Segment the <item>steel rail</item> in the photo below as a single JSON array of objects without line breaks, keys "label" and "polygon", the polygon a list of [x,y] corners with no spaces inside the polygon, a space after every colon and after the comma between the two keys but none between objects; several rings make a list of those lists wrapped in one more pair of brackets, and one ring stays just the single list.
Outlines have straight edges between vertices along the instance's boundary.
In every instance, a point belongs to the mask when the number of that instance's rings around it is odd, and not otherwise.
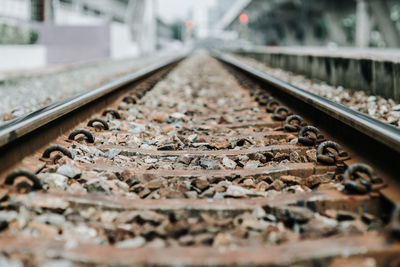
[{"label": "steel rail", "polygon": [[44,108],[38,110],[20,118],[15,119],[7,123],[0,126],[0,148],[5,146],[18,139],[38,129],[43,126],[48,124],[100,98],[111,93],[124,86],[142,79],[156,72],[161,69],[173,64],[181,60],[187,56],[189,52],[184,52],[151,65],[132,73],[116,79],[110,82],[89,91],[81,93],[68,99],[61,101]]},{"label": "steel rail", "polygon": [[292,96],[331,117],[335,118],[348,126],[384,145],[389,149],[400,153],[400,130],[390,125],[344,106],[317,95],[278,79],[266,73],[249,66],[237,59],[231,56],[218,51],[212,51],[212,55],[217,59],[242,71],[277,88],[283,92]]}]

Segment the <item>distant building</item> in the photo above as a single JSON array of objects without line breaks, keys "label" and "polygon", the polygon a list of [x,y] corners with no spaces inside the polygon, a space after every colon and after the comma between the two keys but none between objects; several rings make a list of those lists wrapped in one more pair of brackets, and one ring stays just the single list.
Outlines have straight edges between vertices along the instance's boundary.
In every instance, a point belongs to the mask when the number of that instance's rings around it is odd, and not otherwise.
[{"label": "distant building", "polygon": [[[156,9],[155,0],[0,0],[0,23],[7,26],[7,33],[16,28],[14,35],[21,39],[14,42],[12,36],[7,36],[7,40],[0,32],[0,44],[12,45],[21,44],[33,44],[46,50],[40,55],[46,55],[44,61],[48,64],[70,63],[82,61],[123,58],[154,53],[157,48],[163,48],[173,37],[168,25],[156,18]],[[37,38],[33,38],[31,33],[26,28],[34,30]],[[27,35],[20,38],[21,33]],[[157,40],[157,33],[161,35]],[[2,36],[6,41],[2,42]],[[29,42],[34,39],[36,42]]]}]

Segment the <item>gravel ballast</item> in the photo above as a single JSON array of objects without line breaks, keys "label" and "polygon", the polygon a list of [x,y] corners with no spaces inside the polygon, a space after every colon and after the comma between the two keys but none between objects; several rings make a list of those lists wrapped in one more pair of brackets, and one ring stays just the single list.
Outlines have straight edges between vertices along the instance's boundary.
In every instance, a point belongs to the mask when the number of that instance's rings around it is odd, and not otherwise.
[{"label": "gravel ballast", "polygon": [[235,55],[231,55],[248,65],[295,86],[313,93],[360,112],[392,125],[396,127],[400,127],[400,104],[391,99],[386,99],[380,96],[370,95],[363,91],[356,91],[345,88],[341,86],[336,86],[328,85],[327,83],[313,79],[309,79],[302,75],[297,74],[277,68],[273,68],[265,65],[256,60],[241,56]]},{"label": "gravel ballast", "polygon": [[62,68],[55,66],[56,71],[52,71],[47,68],[44,74],[24,75],[24,73],[3,78],[0,82],[0,124],[24,115],[73,96],[79,93],[93,89],[112,80],[135,71],[156,62],[162,58],[166,58],[167,55],[157,56],[153,57],[107,61],[76,65]]},{"label": "gravel ballast", "polygon": [[[28,161],[42,161],[41,167],[37,174],[43,186],[42,193],[20,196],[29,188],[22,179],[12,184],[10,197],[3,201],[0,213],[1,235],[14,237],[50,238],[72,244],[81,244],[129,249],[139,248],[206,247],[251,247],[270,246],[307,240],[321,239],[327,236],[357,234],[382,230],[385,225],[379,217],[371,214],[360,214],[343,210],[331,210],[329,202],[322,208],[310,208],[297,203],[309,203],[297,197],[290,206],[287,199],[314,192],[313,198],[323,196],[328,189],[333,195],[345,190],[342,174],[335,172],[336,167],[317,164],[315,145],[304,146],[293,133],[276,130],[284,126],[256,100],[269,97],[265,91],[256,86],[242,87],[237,79],[219,62],[203,53],[197,53],[183,61],[163,79],[133,103],[122,100],[115,108],[119,118],[109,115],[102,117],[109,127],[92,127],[83,122],[76,127],[87,129],[95,136],[93,144],[83,136],[67,141],[64,135],[55,142],[65,144],[75,157],[56,153],[45,159],[32,155]],[[282,197],[276,204],[238,201],[242,199],[257,201]],[[129,96],[137,96],[138,87]],[[287,149],[271,148],[279,144]],[[292,165],[303,166],[290,170]],[[254,203],[248,209],[245,203]]]}]

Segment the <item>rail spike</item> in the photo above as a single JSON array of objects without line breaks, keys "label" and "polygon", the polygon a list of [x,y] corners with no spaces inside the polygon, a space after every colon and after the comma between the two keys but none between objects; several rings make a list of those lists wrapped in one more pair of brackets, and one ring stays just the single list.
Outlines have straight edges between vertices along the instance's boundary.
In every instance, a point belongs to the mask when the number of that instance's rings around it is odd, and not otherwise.
[{"label": "rail spike", "polygon": [[[304,121],[302,117],[298,115],[291,115],[287,117],[284,125],[284,129],[289,132],[297,132],[303,125],[304,127]],[[295,122],[293,125],[292,122]]]},{"label": "rail spike", "polygon": [[[379,177],[377,177],[373,169],[368,165],[359,163],[351,165],[347,168],[344,174],[344,182],[343,184],[347,193],[362,194],[366,194],[372,191],[377,190],[386,186]],[[361,173],[366,174],[363,176],[358,176],[357,173]],[[376,186],[373,184],[380,184],[381,185]]]},{"label": "rail spike", "polygon": [[121,119],[121,116],[119,112],[113,109],[109,109],[105,110],[102,114],[103,116],[107,116],[109,114],[115,119]]},{"label": "rail spike", "polygon": [[[317,140],[320,135],[320,133],[319,129],[313,126],[304,126],[306,127],[301,128],[298,133],[298,142],[304,145],[310,146],[314,146],[316,144]],[[307,132],[311,132],[315,134],[316,136],[317,137],[313,137],[309,135],[306,136]]]},{"label": "rail spike", "polygon": [[38,177],[32,172],[28,170],[22,169],[18,169],[8,174],[5,180],[5,184],[8,185],[13,185],[16,178],[21,177],[25,177],[31,181],[32,181],[33,185],[32,189],[34,190],[38,190],[42,189],[42,186],[40,181]]},{"label": "rail spike", "polygon": [[109,130],[109,126],[107,122],[105,120],[98,118],[93,118],[95,119],[91,119],[88,123],[87,126],[94,127],[94,124],[97,123],[101,124],[103,129],[105,130]]},{"label": "rail spike", "polygon": [[[342,150],[340,146],[340,145],[335,142],[331,141],[325,141],[318,146],[317,151],[317,161],[321,163],[329,165],[333,165],[337,162],[338,158],[338,157],[342,157],[347,156],[347,153]],[[332,153],[327,149],[330,148],[334,150],[334,153]]]},{"label": "rail spike", "polygon": [[72,132],[71,133],[68,138],[70,140],[75,140],[75,137],[80,134],[83,134],[85,136],[88,143],[94,143],[95,139],[91,132],[85,129],[77,129]]},{"label": "rail spike", "polygon": [[274,113],[272,116],[272,119],[279,121],[284,121],[287,117],[289,113],[289,109],[288,108],[283,106],[278,106],[280,107],[275,108]]},{"label": "rail spike", "polygon": [[44,158],[50,158],[50,154],[55,151],[61,152],[62,153],[66,156],[67,156],[72,159],[73,159],[73,156],[70,150],[65,147],[61,145],[51,145],[51,146],[47,148],[44,152],[42,156]]}]

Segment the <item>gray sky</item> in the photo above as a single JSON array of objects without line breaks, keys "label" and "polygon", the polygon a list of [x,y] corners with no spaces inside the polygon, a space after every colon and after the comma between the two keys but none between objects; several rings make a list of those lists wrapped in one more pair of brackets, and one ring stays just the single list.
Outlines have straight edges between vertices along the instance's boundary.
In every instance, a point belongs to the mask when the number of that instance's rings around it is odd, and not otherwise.
[{"label": "gray sky", "polygon": [[187,19],[187,14],[192,7],[194,14],[194,20],[198,23],[203,24],[207,17],[207,8],[214,5],[215,0],[158,0],[157,6],[158,10],[158,13],[166,22],[170,22],[177,18],[185,20]]}]

